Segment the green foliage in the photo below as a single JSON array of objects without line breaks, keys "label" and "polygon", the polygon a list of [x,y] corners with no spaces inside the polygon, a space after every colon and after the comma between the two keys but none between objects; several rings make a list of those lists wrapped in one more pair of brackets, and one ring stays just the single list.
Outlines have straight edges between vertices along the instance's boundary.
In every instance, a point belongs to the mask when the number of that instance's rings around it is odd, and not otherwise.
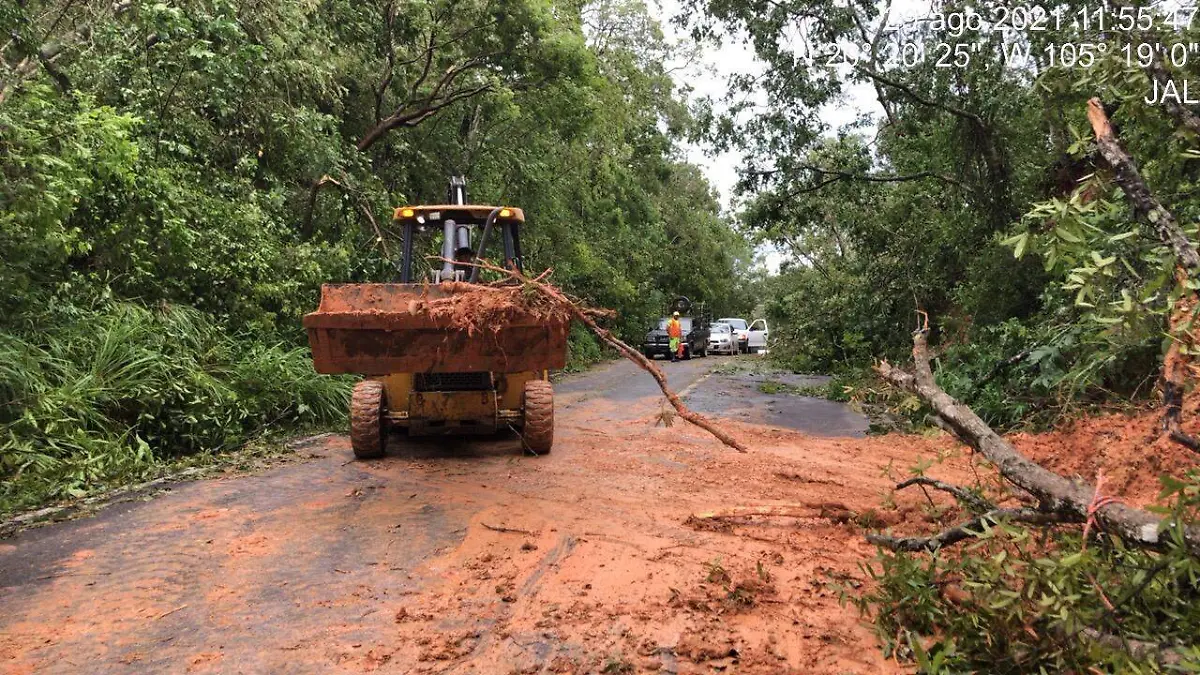
[{"label": "green foliage", "polygon": [[580,372],[597,363],[611,357],[611,355],[594,335],[585,327],[575,321],[571,327],[568,337],[568,360],[564,371],[569,372]]},{"label": "green foliage", "polygon": [[[724,219],[710,187],[697,169],[678,160],[678,141],[694,124],[665,65],[674,55],[644,3],[619,1],[584,6],[528,0],[433,0],[415,3],[286,0],[249,6],[224,0],[101,4],[36,0],[0,5],[0,205],[0,345],[4,345],[2,471],[4,508],[30,504],[143,472],[170,457],[237,446],[264,425],[281,428],[340,419],[346,383],[312,374],[299,317],[315,307],[321,282],[394,281],[399,241],[388,216],[398,204],[442,201],[448,175],[465,174],[473,202],[520,205],[529,216],[523,250],[531,270],[554,268],[553,280],[575,296],[618,311],[617,332],[635,339],[678,293],[714,304],[732,295],[750,249]],[[571,365],[576,369],[604,357],[594,338],[577,330],[571,337]]]},{"label": "green foliage", "polygon": [[[1122,639],[1166,645],[1190,645],[1200,624],[1200,563],[1186,551],[1178,531],[1167,532],[1170,548],[1162,553],[1125,548],[1117,538],[1104,536],[1084,547],[1077,528],[1049,531],[1002,523],[984,529],[976,541],[934,555],[881,552],[867,570],[876,583],[872,589],[853,599],[861,610],[875,616],[878,633],[889,655],[915,661],[923,672],[984,671],[994,673],[1058,672],[1097,670],[1109,672],[1160,672],[1160,667],[1150,658],[1119,647]],[[1193,472],[1187,482],[1168,481],[1164,493],[1178,522],[1193,522],[1200,502],[1200,473]],[[1178,650],[1181,670],[1200,671],[1200,651],[1187,646]],[[1116,644],[1103,644],[1085,630],[1110,636]]]},{"label": "green foliage", "polygon": [[[891,2],[828,3],[817,0],[691,0],[691,25],[698,38],[729,31],[749,44],[767,72],[735,77],[723,108],[711,102],[702,109],[711,139],[744,151],[745,229],[789,258],[780,277],[768,282],[774,358],[796,369],[837,373],[841,398],[885,409],[913,422],[925,415],[920,402],[866,376],[873,359],[909,360],[915,308],[927,312],[937,381],[1001,430],[1039,424],[1091,403],[1121,404],[1152,391],[1176,301],[1175,262],[1151,224],[1142,224],[1092,145],[1085,103],[1099,96],[1150,190],[1176,215],[1195,245],[1198,215],[1196,135],[1170,106],[1143,101],[1150,89],[1147,71],[1122,56],[1122,46],[1147,41],[1147,34],[1072,26],[1050,31],[948,30],[932,21],[886,22]],[[1159,669],[1141,654],[1121,647],[1120,638],[1190,645],[1197,629],[1197,561],[1177,546],[1166,552],[1129,551],[1108,537],[1084,549],[1077,533],[995,526],[974,544],[933,555],[882,555],[873,571],[877,585],[858,601],[873,617],[890,652],[927,672],[1147,672]],[[1001,46],[1027,47],[1037,56],[1046,46],[1065,43],[1098,45],[1095,65],[1063,68],[1037,57],[1027,64],[1006,63]],[[830,129],[821,112],[853,89],[873,92],[877,106],[840,128]],[[939,68],[936,57],[905,65],[877,47],[919,46],[932,55],[943,42],[970,50],[969,62]],[[1177,522],[1195,522],[1196,475],[1175,491]],[[1153,39],[1184,45],[1197,40],[1197,28],[1156,33]],[[1195,81],[1197,67],[1159,62],[1170,78]],[[989,10],[949,1],[934,8],[946,14]],[[835,45],[848,55],[849,64],[811,52]],[[1080,633],[1087,628],[1117,637],[1109,646]],[[1084,6],[1071,0],[1047,9],[1071,14]],[[1200,654],[1190,647],[1183,666],[1200,670]]]},{"label": "green foliage", "polygon": [[[929,23],[905,26],[902,41],[923,44],[930,54],[942,42],[978,47],[965,67],[937,68],[930,59],[911,67],[883,57],[843,70],[806,52],[815,42],[859,52],[881,18],[884,3],[860,3],[834,8],[813,0],[783,0],[766,13],[759,4],[742,0],[697,0],[690,4],[708,11],[690,22],[700,36],[721,28],[747,34],[768,75],[734,79],[723,109],[708,106],[709,136],[749,154],[741,183],[749,198],[742,220],[746,229],[790,258],[768,294],[775,356],[797,369],[828,372],[861,370],[877,358],[906,359],[917,306],[933,317],[933,344],[947,348],[940,379],[993,422],[1006,427],[1039,422],[1072,406],[1146,393],[1164,342],[1164,320],[1174,302],[1171,256],[1151,228],[1139,224],[1105,164],[1097,159],[1085,113],[1087,99],[1100,95],[1150,187],[1195,235],[1196,138],[1161,107],[1142,100],[1150,86],[1146,72],[1119,55],[1125,35],[1072,31],[1021,34],[1016,40],[1036,53],[1057,39],[1102,43],[1102,55],[1092,67],[1024,69],[1005,62],[994,31],[951,35]],[[830,129],[812,112],[859,84],[870,84],[878,104],[842,128]],[[1032,356],[991,376],[985,386],[972,385],[1024,350]],[[751,117],[739,101],[756,98],[764,103]],[[1177,81],[1195,70],[1191,64],[1167,70]],[[881,44],[894,47],[901,34],[884,32]],[[1195,37],[1192,28],[1169,39],[1186,43]],[[788,39],[801,24],[808,40]]]},{"label": "green foliage", "polygon": [[78,495],[107,483],[145,475],[168,456],[232,448],[277,424],[285,426],[327,424],[343,420],[349,382],[316,374],[305,349],[234,339],[197,310],[179,307],[150,310],[133,304],[117,304],[64,317],[26,338],[0,333],[0,392],[4,393],[0,414],[0,475],[5,480],[0,496],[0,512],[50,499]]}]

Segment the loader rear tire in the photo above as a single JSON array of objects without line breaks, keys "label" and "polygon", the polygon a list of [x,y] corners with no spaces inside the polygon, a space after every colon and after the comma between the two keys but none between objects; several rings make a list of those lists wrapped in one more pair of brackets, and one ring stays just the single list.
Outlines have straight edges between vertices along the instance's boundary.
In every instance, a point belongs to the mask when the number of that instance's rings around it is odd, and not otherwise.
[{"label": "loader rear tire", "polygon": [[542,380],[532,380],[525,383],[524,390],[524,421],[522,437],[526,449],[535,454],[548,454],[552,450],[554,431],[554,412],[553,389],[550,382]]},{"label": "loader rear tire", "polygon": [[386,410],[386,393],[381,381],[367,380],[356,384],[352,393],[350,409],[351,443],[354,456],[358,459],[372,459],[384,456],[386,447],[386,428],[384,415]]}]

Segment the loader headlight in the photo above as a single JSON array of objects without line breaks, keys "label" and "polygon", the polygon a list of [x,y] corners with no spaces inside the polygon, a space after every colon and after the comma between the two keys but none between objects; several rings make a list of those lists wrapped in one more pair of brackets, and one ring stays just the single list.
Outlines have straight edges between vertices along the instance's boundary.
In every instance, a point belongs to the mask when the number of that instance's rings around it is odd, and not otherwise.
[{"label": "loader headlight", "polygon": [[403,208],[401,212],[402,217],[409,218],[413,217],[415,215],[415,211],[410,208]]},{"label": "loader headlight", "polygon": [[499,213],[499,217],[503,218],[507,218],[512,215],[512,211],[507,208],[502,208]]}]

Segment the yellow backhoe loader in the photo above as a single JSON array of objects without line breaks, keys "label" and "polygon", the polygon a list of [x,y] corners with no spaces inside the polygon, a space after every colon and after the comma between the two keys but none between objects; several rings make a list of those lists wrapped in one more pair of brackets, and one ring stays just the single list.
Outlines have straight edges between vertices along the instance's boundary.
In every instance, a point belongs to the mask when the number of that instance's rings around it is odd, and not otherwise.
[{"label": "yellow backhoe loader", "polygon": [[[416,309],[422,301],[464,291],[480,281],[479,261],[493,232],[498,230],[504,268],[524,271],[519,234],[525,219],[521,208],[467,204],[465,180],[452,178],[446,204],[398,207],[393,216],[403,235],[399,283],[323,284],[319,309],[303,318],[317,372],[366,375],[353,389],[350,405],[351,448],[358,459],[383,457],[389,428],[406,429],[410,435],[453,434],[489,434],[511,428],[519,432],[527,450],[537,454],[549,453],[553,445],[554,405],[548,370],[565,367],[568,321],[547,321],[541,317],[513,317],[485,331],[468,332],[447,317],[430,315]],[[442,234],[441,266],[419,283],[413,280],[413,253],[415,237],[430,230]],[[471,243],[478,232],[478,247]]]}]

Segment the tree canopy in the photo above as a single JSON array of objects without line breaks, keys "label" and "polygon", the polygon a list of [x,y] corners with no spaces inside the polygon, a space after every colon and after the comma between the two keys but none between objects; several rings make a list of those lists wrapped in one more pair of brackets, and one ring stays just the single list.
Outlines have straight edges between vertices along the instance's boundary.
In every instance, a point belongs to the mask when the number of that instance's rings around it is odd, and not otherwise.
[{"label": "tree canopy", "polygon": [[[299,316],[315,308],[321,282],[395,280],[399,240],[389,215],[399,204],[441,202],[449,175],[465,175],[472,200],[521,206],[529,217],[525,255],[534,269],[553,268],[553,280],[578,297],[618,311],[618,330],[635,337],[678,293],[720,304],[734,297],[735,269],[749,259],[749,248],[727,220],[703,174],[683,160],[678,142],[695,124],[664,63],[674,50],[642,2],[552,3],[543,0],[310,2],[31,0],[3,5],[0,22],[8,38],[0,52],[0,332],[11,366],[0,375],[4,502],[22,499],[29,480],[53,494],[102,481],[128,468],[121,458],[166,456],[222,444],[185,438],[193,415],[169,401],[196,399],[200,380],[174,377],[173,394],[144,383],[147,398],[164,397],[163,410],[110,392],[75,391],[80,414],[59,419],[44,409],[74,386],[80,368],[99,359],[85,326],[122,326],[136,335],[194,329],[210,338],[193,340],[195,377],[238,394],[212,414],[229,416],[232,439],[252,434],[272,415],[306,423],[341,414],[285,392],[294,387],[304,361]],[[245,372],[271,358],[272,344],[289,353],[290,374]],[[598,355],[596,344],[578,334],[572,342],[576,359]],[[138,345],[160,359],[167,344]],[[246,398],[270,400],[264,412],[246,402]],[[204,351],[219,342],[223,356]]]}]

